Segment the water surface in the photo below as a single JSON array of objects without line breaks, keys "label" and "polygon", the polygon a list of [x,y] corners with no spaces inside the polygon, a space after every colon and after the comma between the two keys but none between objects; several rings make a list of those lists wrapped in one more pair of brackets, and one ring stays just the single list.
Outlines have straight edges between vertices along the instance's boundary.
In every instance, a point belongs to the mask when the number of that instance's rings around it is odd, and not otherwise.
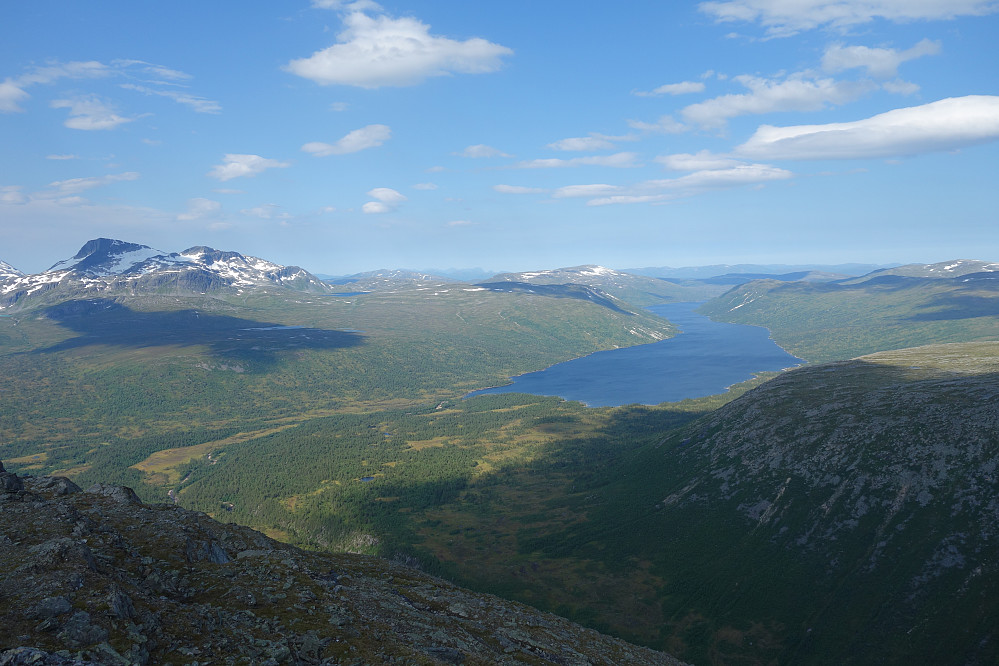
[{"label": "water surface", "polygon": [[693,311],[702,303],[677,303],[649,307],[648,310],[675,323],[682,332],[666,341],[600,352],[555,365],[545,370],[514,377],[509,385],[476,391],[468,395],[518,392],[542,395],[552,395],[582,402],[590,406],[617,406],[627,404],[656,404],[722,393],[731,385],[750,379],[758,372],[779,370],[799,365],[805,361],[789,354],[770,339],[768,330],[762,327],[716,322]]}]

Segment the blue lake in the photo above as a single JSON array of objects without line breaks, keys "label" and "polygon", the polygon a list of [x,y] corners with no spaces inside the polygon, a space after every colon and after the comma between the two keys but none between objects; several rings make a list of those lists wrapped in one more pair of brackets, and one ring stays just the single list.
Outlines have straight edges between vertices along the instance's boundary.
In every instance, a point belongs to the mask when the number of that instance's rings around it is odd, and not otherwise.
[{"label": "blue lake", "polygon": [[649,311],[676,324],[682,332],[666,341],[600,352],[555,365],[545,370],[512,377],[512,384],[473,392],[469,396],[514,392],[556,396],[594,406],[618,406],[628,404],[656,404],[722,393],[731,385],[750,379],[758,372],[779,370],[799,365],[805,361],[786,352],[770,339],[768,330],[762,327],[716,322],[693,312],[701,303],[677,303],[648,307]]}]

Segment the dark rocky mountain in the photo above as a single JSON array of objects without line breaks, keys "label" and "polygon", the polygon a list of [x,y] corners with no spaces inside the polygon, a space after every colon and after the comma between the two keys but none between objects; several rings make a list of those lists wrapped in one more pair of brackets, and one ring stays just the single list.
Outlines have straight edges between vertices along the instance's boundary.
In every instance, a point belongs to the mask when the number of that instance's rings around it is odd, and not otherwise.
[{"label": "dark rocky mountain", "polygon": [[97,484],[84,492],[65,477],[17,477],[0,467],[0,664],[151,664],[174,663],[332,664],[389,663],[436,664],[681,664],[670,656],[623,642],[523,605],[459,588],[405,565],[369,557],[310,553],[272,540],[248,528],[219,524],[204,514],[169,505],[143,505],[129,488]]},{"label": "dark rocky mountain", "polygon": [[36,303],[45,297],[47,301],[77,297],[90,297],[116,292],[137,293],[191,293],[224,292],[239,294],[254,290],[279,288],[311,293],[329,293],[331,288],[309,272],[294,266],[287,267],[254,257],[202,246],[192,247],[180,253],[169,253],[146,246],[113,239],[99,238],[88,242],[71,258],[58,262],[45,272],[33,275],[21,275],[6,279],[0,288],[0,308],[8,308],[16,304],[23,305],[29,300]]}]

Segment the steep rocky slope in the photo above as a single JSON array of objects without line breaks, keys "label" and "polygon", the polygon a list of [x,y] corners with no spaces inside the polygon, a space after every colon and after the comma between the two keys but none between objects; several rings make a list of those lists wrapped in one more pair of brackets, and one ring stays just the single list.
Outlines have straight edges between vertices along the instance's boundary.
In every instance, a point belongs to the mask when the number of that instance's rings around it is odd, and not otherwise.
[{"label": "steep rocky slope", "polygon": [[218,523],[203,514],[167,505],[143,505],[127,487],[96,485],[85,492],[63,477],[17,477],[0,467],[0,664],[360,664],[365,663],[458,664],[528,663],[542,664],[681,664],[671,657],[613,639],[529,607],[455,587],[402,564],[358,556],[314,554],[272,540],[250,529]]}]

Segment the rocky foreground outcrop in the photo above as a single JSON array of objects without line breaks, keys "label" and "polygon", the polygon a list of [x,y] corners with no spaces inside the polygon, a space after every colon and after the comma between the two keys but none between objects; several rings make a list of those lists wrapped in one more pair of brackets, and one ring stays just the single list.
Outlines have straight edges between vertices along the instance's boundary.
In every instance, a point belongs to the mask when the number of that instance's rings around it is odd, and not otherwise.
[{"label": "rocky foreground outcrop", "polygon": [[169,505],[145,505],[127,488],[99,485],[83,491],[66,478],[18,476],[0,466],[0,666],[23,664],[479,664],[508,663],[561,664],[681,664],[672,657],[614,639],[530,607],[461,589],[412,568],[375,558],[307,552],[273,540],[248,528],[218,523],[206,515]]}]

